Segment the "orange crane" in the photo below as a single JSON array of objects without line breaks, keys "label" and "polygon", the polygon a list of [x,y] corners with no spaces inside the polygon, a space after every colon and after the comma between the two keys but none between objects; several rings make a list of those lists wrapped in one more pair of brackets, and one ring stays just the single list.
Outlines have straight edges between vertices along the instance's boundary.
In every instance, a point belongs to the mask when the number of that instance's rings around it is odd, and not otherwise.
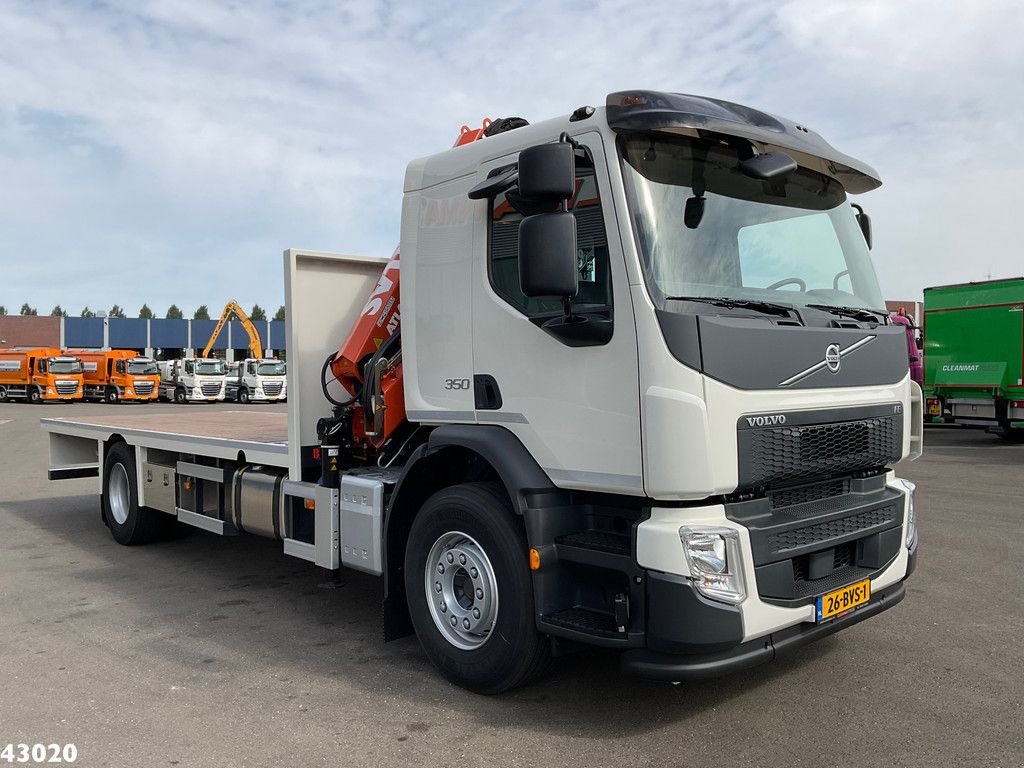
[{"label": "orange crane", "polygon": [[[406,422],[400,340],[400,291],[399,286],[400,252],[396,248],[373,291],[359,319],[340,348],[325,361],[321,375],[324,394],[335,407],[335,418],[322,420],[319,426],[321,439],[328,435],[347,444],[358,455],[366,456],[383,450],[384,446]],[[526,122],[518,118],[508,118],[495,122],[484,118],[480,129],[463,125],[454,146],[459,147]],[[338,401],[327,390],[327,370],[351,394],[348,400]]]},{"label": "orange crane", "polygon": [[249,338],[249,346],[255,359],[263,358],[263,350],[261,338],[257,330],[248,316],[235,300],[230,300],[225,306],[217,324],[208,342],[203,350],[201,357],[208,357],[216,340],[230,316],[234,314],[242,325]]}]

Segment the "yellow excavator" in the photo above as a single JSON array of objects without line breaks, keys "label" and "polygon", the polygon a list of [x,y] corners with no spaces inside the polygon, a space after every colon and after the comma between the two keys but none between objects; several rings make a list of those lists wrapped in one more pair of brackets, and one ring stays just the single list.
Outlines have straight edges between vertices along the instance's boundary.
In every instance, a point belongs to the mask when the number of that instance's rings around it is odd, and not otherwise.
[{"label": "yellow excavator", "polygon": [[225,324],[230,318],[232,314],[239,320],[249,337],[249,347],[254,358],[259,359],[263,358],[263,350],[261,338],[256,328],[248,316],[235,300],[231,300],[225,306],[217,324],[207,344],[203,350],[201,357],[205,358],[209,357],[212,348]]}]

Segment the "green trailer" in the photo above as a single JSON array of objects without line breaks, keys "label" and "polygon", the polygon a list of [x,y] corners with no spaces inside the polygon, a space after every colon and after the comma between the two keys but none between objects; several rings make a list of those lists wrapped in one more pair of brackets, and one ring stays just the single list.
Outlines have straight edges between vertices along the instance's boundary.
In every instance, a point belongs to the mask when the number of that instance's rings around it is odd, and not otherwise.
[{"label": "green trailer", "polygon": [[1024,437],[1024,279],[1016,278],[925,288],[924,293],[925,387],[927,414],[932,421],[942,421],[986,427],[1007,436]]}]

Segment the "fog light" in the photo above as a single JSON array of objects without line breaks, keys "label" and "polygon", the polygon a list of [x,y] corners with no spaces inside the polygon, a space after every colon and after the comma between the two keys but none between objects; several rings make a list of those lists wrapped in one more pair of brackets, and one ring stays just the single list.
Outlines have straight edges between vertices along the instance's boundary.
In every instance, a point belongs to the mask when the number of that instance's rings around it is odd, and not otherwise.
[{"label": "fog light", "polygon": [[917,538],[915,504],[915,496],[916,486],[912,481],[901,479],[897,480],[905,490],[907,497],[907,512],[906,527],[905,544],[908,548],[912,548],[915,543]]},{"label": "fog light", "polygon": [[738,534],[735,530],[724,528],[697,528],[681,527],[679,534],[693,581],[699,592],[710,598],[734,604],[742,602],[745,596]]}]

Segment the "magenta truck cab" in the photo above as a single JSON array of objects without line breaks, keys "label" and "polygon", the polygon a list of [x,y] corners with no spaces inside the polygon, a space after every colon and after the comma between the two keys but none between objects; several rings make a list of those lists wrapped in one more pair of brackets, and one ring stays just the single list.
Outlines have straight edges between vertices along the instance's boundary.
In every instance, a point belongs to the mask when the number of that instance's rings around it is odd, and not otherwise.
[{"label": "magenta truck cab", "polygon": [[910,319],[904,315],[894,315],[890,318],[894,324],[904,325],[907,348],[909,369],[913,381],[923,386],[923,363],[922,354],[917,345],[915,334],[916,329]]}]

